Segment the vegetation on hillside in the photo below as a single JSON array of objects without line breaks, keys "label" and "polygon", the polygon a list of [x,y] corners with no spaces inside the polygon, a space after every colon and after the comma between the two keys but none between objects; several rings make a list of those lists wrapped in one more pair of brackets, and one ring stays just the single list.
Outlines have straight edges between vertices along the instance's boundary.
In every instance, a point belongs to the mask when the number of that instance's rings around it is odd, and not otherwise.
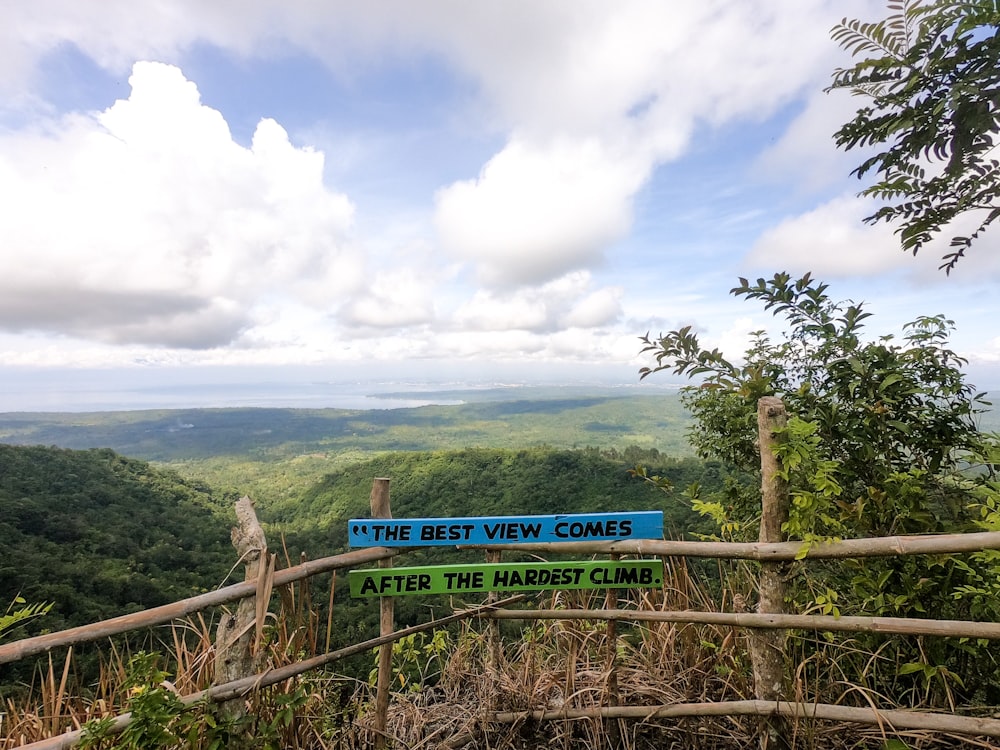
[{"label": "vegetation on hillside", "polygon": [[68,414],[0,413],[0,441],[11,444],[54,445],[66,448],[110,448],[127,456],[165,463],[188,462],[194,475],[201,463],[213,458],[268,464],[316,455],[333,461],[343,454],[356,456],[375,452],[456,449],[468,447],[524,448],[537,446],[619,448],[635,445],[680,456],[692,453],[683,432],[690,420],[674,390],[650,389],[586,388],[540,389],[518,388],[485,396],[476,390],[444,395],[467,398],[466,404],[363,410],[250,408],[194,409]]},{"label": "vegetation on hillside", "polygon": [[[678,538],[709,530],[709,524],[690,509],[679,488],[667,497],[629,475],[628,468],[641,459],[682,488],[694,482],[715,489],[741,478],[718,463],[667,457],[654,450],[630,449],[623,451],[532,449],[517,450],[489,449],[389,453],[337,470],[302,492],[298,499],[274,504],[261,511],[271,539],[281,538],[293,557],[303,551],[311,559],[346,549],[348,519],[370,515],[369,500],[373,477],[391,477],[392,510],[395,518],[538,514],[656,509],[664,512],[665,535]],[[341,646],[373,636],[377,631],[377,611],[365,602],[350,599],[345,591],[339,591],[334,607],[334,646]],[[404,626],[429,619],[435,612],[448,611],[454,603],[447,597],[405,597],[396,604],[397,623]],[[482,552],[438,548],[413,551],[407,556],[407,565],[468,561],[482,561]],[[313,582],[315,600],[321,601],[330,578],[321,576]],[[361,661],[350,662],[357,670]]]},{"label": "vegetation on hillside", "polygon": [[41,447],[19,447],[0,444],[0,600],[7,603],[19,596],[31,603],[51,602],[52,610],[32,626],[57,630],[155,606],[199,593],[220,584],[233,564],[228,524],[210,511],[208,489],[183,480],[177,475],[107,450],[78,451]]},{"label": "vegetation on hillside", "polygon": [[368,515],[368,498],[373,477],[390,477],[394,517],[439,517],[664,509],[668,532],[678,536],[686,533],[693,516],[679,493],[665,499],[628,475],[628,467],[641,460],[654,466],[680,488],[697,481],[718,487],[730,473],[720,463],[668,457],[655,450],[633,448],[622,451],[568,450],[540,447],[515,450],[484,448],[389,453],[339,469],[303,491],[298,498],[269,506],[264,518],[292,529],[322,528],[336,539],[346,539],[346,519]]},{"label": "vegetation on hillside", "polygon": [[950,272],[971,246],[1000,216],[1000,161],[995,157],[1000,127],[1000,8],[995,0],[898,0],[889,3],[890,15],[878,21],[845,20],[833,30],[833,39],[859,59],[852,67],[835,71],[832,88],[846,89],[865,100],[852,120],[836,131],[836,143],[847,150],[858,148],[870,153],[853,172],[861,179],[873,174],[877,180],[861,193],[883,203],[866,221],[896,223],[902,249],[916,253],[943,234],[952,234],[949,251],[943,255],[941,268]]},{"label": "vegetation on hillside", "polygon": [[[194,482],[211,486],[214,505],[225,516],[238,496],[249,495],[264,510],[274,503],[295,503],[302,491],[330,473],[387,452],[457,450],[473,447],[519,449],[532,447],[587,448],[622,451],[633,445],[675,456],[693,455],[685,434],[690,418],[673,389],[639,388],[528,387],[446,392],[438,397],[467,403],[388,410],[288,409],[201,409],[65,414],[0,413],[0,442],[24,445],[51,445],[72,449],[110,448],[121,454],[166,465]],[[423,397],[427,394],[389,394],[396,397]]]},{"label": "vegetation on hillside", "polygon": [[[19,594],[30,603],[52,602],[52,611],[33,627],[56,630],[160,605],[213,588],[223,581],[234,563],[229,537],[230,513],[205,487],[105,449],[81,451],[0,445],[0,543],[7,552],[0,561],[0,602],[11,602]],[[642,458],[682,486],[695,481],[715,486],[728,478],[722,466],[691,459],[671,459],[654,450],[579,451],[538,448],[517,451],[496,449],[389,453],[350,465],[314,483],[296,484],[288,497],[261,506],[259,515],[268,528],[270,543],[290,565],[302,554],[314,559],[346,550],[346,519],[367,514],[372,478],[390,476],[396,517],[572,512],[664,508],[670,534],[682,535],[692,524],[704,524],[682,501],[665,498],[627,475],[626,466]],[[346,599],[336,609],[337,644],[371,636],[377,625],[368,609]],[[401,620],[412,622],[427,616],[427,606],[401,607]],[[319,590],[329,586],[329,577],[313,583]]]},{"label": "vegetation on hillside", "polygon": [[[751,473],[760,469],[756,431],[758,398],[777,395],[786,402],[790,418],[777,453],[792,497],[786,534],[807,544],[829,538],[1000,529],[1000,490],[986,458],[996,439],[979,431],[977,416],[988,404],[961,373],[964,360],[947,347],[952,324],[942,316],[922,317],[906,325],[898,341],[892,334],[866,339],[863,330],[870,316],[861,303],[832,301],[824,284],[780,274],[752,284],[743,278],[732,293],[761,303],[787,324],[777,341],[762,331],[755,334],[742,363],[731,362],[717,350],[704,349],[690,328],[675,330],[645,344],[657,363],[642,375],[670,368],[676,373],[701,378],[700,385],[687,387],[681,395],[696,420],[690,436],[700,455],[720,459]],[[932,559],[904,557],[859,561],[849,566],[806,566],[800,574],[795,604],[803,610],[873,615],[1000,620],[1000,554],[979,554]],[[870,687],[891,693],[910,683],[945,706],[959,697],[1000,702],[1000,665],[992,648],[938,639],[925,643],[895,638],[892,668],[879,672]],[[727,494],[705,492],[694,502],[730,536],[755,539],[760,495],[734,486]],[[885,639],[872,637],[862,640],[868,653],[878,652]],[[866,671],[867,653],[855,667],[859,676]]]},{"label": "vegetation on hillside", "polygon": [[[798,414],[788,432],[789,478],[797,495],[792,536],[821,538],[887,527],[919,532],[925,505],[943,530],[961,523],[1000,526],[988,475],[967,471],[981,434],[975,431],[976,394],[953,371],[959,363],[945,346],[946,321],[928,318],[904,347],[887,338],[846,351],[811,356],[809,334],[773,343],[760,336],[744,368],[700,349],[688,330],[682,335],[707,386],[684,391],[699,458],[617,443],[629,430],[591,429],[615,436],[607,446],[573,449],[526,443],[515,447],[296,454],[308,441],[276,442],[277,461],[265,451],[212,458],[223,492],[105,450],[78,451],[1,446],[0,533],[35,528],[39,550],[66,524],[78,535],[65,541],[64,555],[117,549],[109,538],[126,531],[117,544],[138,546],[108,590],[131,596],[114,607],[150,606],[132,595],[133,569],[184,584],[171,566],[198,565],[197,557],[218,551],[217,584],[232,564],[227,515],[244,470],[266,491],[258,508],[271,544],[286,565],[344,550],[347,518],[367,515],[372,478],[390,476],[394,516],[407,517],[663,509],[667,537],[717,532],[716,520],[741,537],[751,536],[759,494],[751,420],[757,394],[780,393]],[[531,746],[556,737],[563,747],[617,746],[654,747],[697,740],[705,748],[752,742],[754,721],[734,718],[721,727],[701,720],[543,724],[520,721],[486,736],[477,735],[481,711],[557,705],[587,706],[616,701],[633,705],[752,697],[745,630],[661,623],[644,625],[503,621],[495,630],[480,623],[398,643],[392,732],[414,746],[456,733],[469,739],[468,747]],[[211,683],[212,622],[194,618],[160,638],[159,658],[125,649],[108,652],[98,673],[69,665],[64,687],[51,663],[39,673],[41,692],[0,707],[18,720],[12,730],[52,736],[70,724],[133,709],[149,719],[115,745],[95,722],[92,747],[148,747],[154,734],[167,746],[239,746],[246,731],[258,747],[369,747],[372,742],[368,654],[255,694],[252,714],[236,727],[202,704],[186,709],[172,696],[173,685],[185,695]],[[996,671],[991,652],[979,644],[920,639],[833,638],[793,637],[788,647],[790,690],[810,700],[862,706],[879,691],[885,704],[932,706],[965,699],[992,700]],[[989,620],[995,601],[988,554],[961,568],[954,559],[932,560],[926,571],[914,560],[881,570],[863,566],[842,576],[829,565],[798,579],[797,601],[811,611],[862,611],[873,603],[860,582],[881,581],[885,614],[909,612],[935,594],[915,576],[935,575],[943,608]],[[327,574],[278,592],[278,612],[265,629],[264,647],[273,666],[359,641],[376,633],[378,613],[372,601],[348,599],[343,584]],[[753,582],[743,565],[671,565],[664,592],[622,596],[626,607],[738,611],[754,600]],[[804,304],[820,317],[815,334],[839,345],[852,342],[866,313],[834,303],[808,281],[777,278],[743,290],[787,314]],[[807,724],[798,728],[803,746],[858,747],[878,742],[878,730],[842,733]],[[398,627],[429,619],[463,603],[440,597],[401,597],[395,603]],[[911,449],[873,439],[908,432],[887,423],[894,407],[922,430],[910,461],[892,458]],[[429,549],[408,554],[406,564],[482,559],[482,552]],[[566,592],[539,596],[549,607],[601,606],[600,594]],[[885,501],[913,510],[857,520],[873,497],[866,492],[876,481]],[[628,400],[594,405],[542,404],[554,426],[577,409],[623,408]],[[879,470],[877,453],[857,462],[845,435],[872,445],[897,462]],[[77,566],[100,575],[122,568],[116,560],[84,559]],[[405,419],[380,436],[381,444],[400,439],[399,429],[433,443]],[[180,538],[175,523],[205,545],[163,556]],[[54,601],[58,590],[24,589],[27,601]],[[667,495],[629,473],[638,463]],[[510,401],[502,409],[510,420],[530,407]],[[490,427],[517,444],[512,422]],[[840,411],[817,426],[814,421],[833,402]],[[35,524],[48,509],[64,523]],[[881,397],[881,408],[865,408],[868,393]],[[766,369],[775,354],[786,357],[783,368]],[[975,517],[956,499],[980,503]],[[462,430],[456,422],[445,431],[457,442]],[[961,455],[944,450],[949,440],[962,447]],[[923,409],[919,397],[939,387]],[[294,461],[307,463],[307,471],[289,470]],[[925,429],[933,416],[939,433]],[[335,583],[332,612],[326,606]]]}]

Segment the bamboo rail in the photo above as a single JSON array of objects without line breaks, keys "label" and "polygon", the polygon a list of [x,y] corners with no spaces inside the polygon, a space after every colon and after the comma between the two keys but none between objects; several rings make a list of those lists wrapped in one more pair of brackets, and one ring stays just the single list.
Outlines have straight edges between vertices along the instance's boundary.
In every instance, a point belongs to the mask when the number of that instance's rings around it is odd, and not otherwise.
[{"label": "bamboo rail", "polygon": [[871,632],[887,634],[920,635],[961,638],[1000,639],[1000,623],[889,617],[739,613],[730,613],[695,611],[660,611],[624,609],[592,610],[571,609],[521,610],[498,609],[483,615],[483,619],[526,620],[541,619],[564,620],[588,620],[682,623],[691,624],[707,624],[758,629],[791,629],[846,632]]},{"label": "bamboo rail", "polygon": [[[167,623],[201,610],[256,595],[257,584],[251,581],[232,585],[173,603],[87,625],[0,645],[0,664],[11,662],[59,647],[94,641],[133,630]],[[359,550],[311,561],[275,572],[273,582],[276,587],[315,575],[388,558],[398,554],[400,550],[379,547]]]},{"label": "bamboo rail", "polygon": [[[880,557],[910,555],[968,553],[1000,548],[1000,531],[931,535],[915,535],[851,539],[811,544],[803,555],[804,542],[798,541],[771,543],[749,542],[744,543],[666,540],[624,540],[609,542],[586,542],[516,543],[503,545],[502,550],[513,551],[584,554],[632,554],[671,557],[687,557],[754,560],[759,561],[789,561],[797,559],[844,559],[860,557]],[[494,545],[460,545],[462,549],[502,549]]]},{"label": "bamboo rail", "polygon": [[496,712],[489,718],[496,723],[512,723],[523,720],[541,721],[604,718],[628,718],[642,720],[713,716],[779,716],[875,725],[892,729],[908,729],[949,732],[975,736],[1000,737],[1000,720],[995,719],[893,709],[860,708],[827,704],[798,703],[785,701],[744,700],[740,701],[646,706],[586,708],[507,712]]},{"label": "bamboo rail", "polygon": [[[511,723],[527,719],[536,721],[599,718],[619,718],[644,720],[701,716],[772,715],[856,723],[906,729],[953,732],[962,734],[1000,737],[1000,720],[891,709],[857,708],[833,705],[747,700],[738,701],[657,706],[605,707],[594,709],[562,709],[492,713],[488,720],[497,723]],[[202,700],[220,702],[244,696],[255,689],[267,687],[358,653],[362,653],[410,635],[472,617],[511,619],[531,617],[546,619],[624,619],[694,622],[688,615],[709,615],[727,620],[718,624],[735,624],[735,617],[751,621],[740,623],[750,627],[769,627],[764,621],[775,616],[742,614],[682,612],[639,612],[632,610],[509,610],[502,607],[525,599],[525,595],[517,595],[494,603],[459,611],[452,615],[408,628],[260,674],[217,686],[182,697],[181,701],[187,706]],[[76,730],[23,746],[21,750],[69,750],[82,738],[83,730]],[[112,735],[122,732],[131,722],[130,713],[117,716],[109,731]],[[887,618],[835,618],[827,616],[789,616],[785,618],[841,621],[891,619]],[[777,624],[773,627],[789,627],[789,624]]]}]

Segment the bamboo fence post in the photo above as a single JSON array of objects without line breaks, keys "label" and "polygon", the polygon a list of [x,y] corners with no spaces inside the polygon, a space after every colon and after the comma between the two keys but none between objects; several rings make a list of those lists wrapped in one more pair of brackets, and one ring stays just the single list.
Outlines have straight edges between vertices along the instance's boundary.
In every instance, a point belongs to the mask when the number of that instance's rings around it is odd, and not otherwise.
[{"label": "bamboo fence post", "polygon": [[[251,675],[258,671],[259,649],[264,619],[268,606],[273,585],[274,557],[268,555],[265,535],[256,517],[250,497],[244,496],[235,505],[238,526],[233,527],[231,534],[232,542],[245,566],[245,581],[256,583],[255,595],[241,600],[234,613],[228,613],[220,619],[216,634],[214,684],[223,684]],[[245,701],[238,698],[222,703],[219,707],[220,713],[231,719],[241,719],[246,713]]]},{"label": "bamboo fence post", "polygon": [[[501,656],[499,632],[499,622],[495,620],[488,620],[486,624],[488,671],[495,684],[499,678],[501,667]],[[486,550],[484,560],[488,563],[500,563],[502,558],[502,552],[498,550]],[[494,590],[487,593],[487,605],[494,605],[498,598]],[[494,692],[489,698],[491,705],[495,696]]]},{"label": "bamboo fence post", "polygon": [[[391,681],[392,683],[392,643],[387,643],[379,647],[379,655],[376,694],[376,710],[374,727],[377,734],[377,747],[384,748],[388,746],[388,737],[386,733]],[[392,519],[390,500],[390,478],[374,478],[370,497],[371,514],[373,518]],[[394,632],[394,602],[392,597],[380,597],[380,636],[386,636]],[[391,567],[391,560],[381,560],[377,565],[382,568]]]},{"label": "bamboo fence post", "polygon": [[[617,648],[618,644],[617,625],[616,620],[608,620],[606,626],[607,665],[608,679],[608,698],[610,706],[617,707],[620,703],[620,697],[617,666]],[[611,747],[621,747],[621,728],[618,720],[612,717],[608,730]],[[605,610],[616,610],[618,606],[618,589],[610,588],[606,591]],[[610,558],[613,562],[621,559],[621,554],[612,554]]]},{"label": "bamboo fence post", "polygon": [[[781,716],[877,726],[884,736],[902,734],[901,730],[909,729],[993,737],[1000,737],[1000,720],[990,718],[894,709],[881,710],[873,706],[863,708],[838,705],[778,701],[741,700],[741,701],[610,707],[565,708],[498,712],[487,718],[492,722],[507,723],[530,721],[562,721],[614,716],[646,722],[656,719],[674,719],[686,717],[733,716]],[[969,747],[995,747],[974,740]]]},{"label": "bamboo fence post", "polygon": [[[765,543],[786,541],[782,526],[787,521],[789,510],[789,497],[787,483],[779,476],[780,465],[774,451],[777,444],[783,439],[779,431],[787,425],[787,414],[781,399],[774,397],[763,397],[758,402],[758,427],[762,480],[762,511],[758,541]],[[786,633],[780,630],[752,630],[750,638],[750,652],[754,675],[755,698],[760,701],[777,703],[783,699],[784,685],[784,648]],[[760,571],[758,612],[762,614],[784,614],[786,562],[762,562]],[[776,714],[763,719],[760,727],[759,746],[762,750],[790,747],[787,720]]]}]

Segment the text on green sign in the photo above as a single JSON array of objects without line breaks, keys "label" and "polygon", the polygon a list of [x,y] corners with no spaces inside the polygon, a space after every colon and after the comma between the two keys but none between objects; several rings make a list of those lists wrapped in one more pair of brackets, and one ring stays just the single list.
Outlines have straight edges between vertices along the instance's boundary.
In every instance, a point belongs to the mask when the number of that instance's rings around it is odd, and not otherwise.
[{"label": "text on green sign", "polygon": [[635,561],[601,561],[546,563],[505,563],[470,565],[450,565],[349,571],[351,595],[357,597],[493,591],[528,591],[532,590],[655,587],[662,585],[663,575],[663,564],[661,560],[639,560]]}]

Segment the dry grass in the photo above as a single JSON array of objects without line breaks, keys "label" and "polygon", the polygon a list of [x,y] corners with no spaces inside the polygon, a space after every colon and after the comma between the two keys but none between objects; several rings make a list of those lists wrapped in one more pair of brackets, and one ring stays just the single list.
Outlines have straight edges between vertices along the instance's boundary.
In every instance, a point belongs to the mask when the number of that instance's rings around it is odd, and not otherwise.
[{"label": "dry grass", "polygon": [[[33,681],[15,698],[7,698],[0,708],[0,750],[7,750],[81,728],[87,721],[115,716],[128,711],[129,700],[127,666],[133,653],[131,648],[110,640],[100,654],[96,681],[83,685],[75,675],[73,648],[68,649],[57,663],[52,653],[38,666]],[[198,615],[151,632],[145,647],[161,655],[170,678],[163,686],[183,697],[211,687],[214,676],[215,650],[213,640],[215,622]],[[311,606],[308,583],[303,581],[279,589],[279,614],[268,616],[269,628],[264,661],[272,667],[288,664],[315,651],[316,615]],[[281,686],[262,692],[255,709],[264,716],[267,712],[262,699],[281,694]]]},{"label": "dry grass", "polygon": [[[660,623],[630,626],[615,623],[616,638],[609,639],[609,622],[524,620],[519,638],[505,640],[498,665],[487,628],[466,625],[439,679],[433,689],[394,697],[389,729],[400,747],[436,747],[448,741],[445,746],[476,748],[618,748],[631,749],[682,747],[736,747],[752,739],[752,727],[746,722],[727,720],[713,724],[688,719],[668,727],[656,722],[590,719],[540,723],[525,719],[509,724],[483,723],[490,712],[602,707],[611,705],[654,706],[674,703],[740,699],[753,696],[744,640],[728,628]],[[621,595],[617,606],[659,610],[709,608],[712,604],[688,576],[686,566],[670,564],[665,589]],[[601,608],[604,597],[593,592],[558,592],[539,607],[576,609]]]},{"label": "dry grass", "polygon": [[[536,748],[651,750],[665,748],[727,749],[756,746],[757,717],[710,717],[673,720],[596,718],[538,722],[526,717],[507,724],[486,721],[491,713],[563,709],[583,709],[614,705],[647,706],[741,700],[754,697],[746,631],[720,626],[661,623],[613,627],[615,638],[609,638],[609,623],[596,621],[525,621],[518,638],[505,639],[498,664],[487,625],[465,625],[437,682],[426,690],[394,694],[388,728],[396,747],[513,750]],[[797,665],[791,680],[792,699],[860,706],[901,707],[865,687],[863,666],[889,657],[859,651],[850,639],[838,642],[806,637],[789,639],[790,662]],[[874,727],[802,720],[791,723],[793,748],[832,749],[907,747],[917,749],[998,747],[989,741],[917,731],[894,733]],[[619,607],[654,610],[733,611],[754,598],[754,592],[725,589],[715,597],[692,578],[684,561],[666,560],[667,582],[662,590],[630,592],[617,602]],[[536,606],[547,608],[601,608],[604,599],[591,592],[560,592]],[[369,726],[372,718],[363,712],[355,725]],[[723,580],[749,580],[727,574]],[[886,744],[891,739],[907,745]]]},{"label": "dry grass", "polygon": [[[753,717],[696,717],[676,720],[595,718],[539,722],[523,717],[505,724],[489,720],[495,712],[665,705],[753,698],[747,631],[721,626],[663,623],[631,624],[581,620],[525,620],[465,622],[444,653],[421,665],[422,682],[395,682],[387,730],[390,747],[409,749],[521,750],[531,748],[651,750],[670,748],[712,749],[754,747],[758,720]],[[375,747],[372,687],[334,674],[314,673],[257,692],[249,698],[251,717],[260,725],[278,726],[278,747],[305,750],[353,750]],[[131,654],[113,646],[104,654],[97,683],[81,687],[74,677],[73,652],[43,662],[27,695],[0,708],[0,750],[10,749],[79,727],[89,720],[119,714],[127,708],[126,667]],[[829,642],[817,636],[789,638],[791,699],[860,706],[894,707],[887,696],[874,694],[865,684],[866,675],[893,661],[890,654],[863,652],[851,638]],[[267,665],[278,667],[325,649],[330,626],[318,618],[305,582],[277,590],[278,613],[269,616],[264,645]],[[735,611],[754,599],[754,592],[698,582],[683,561],[666,560],[663,589],[619,593],[616,607],[655,610]],[[197,616],[160,631],[160,645],[173,690],[185,696],[210,686],[213,676],[213,623]],[[886,747],[887,737],[904,741],[910,748],[997,747],[987,742],[914,731],[884,736],[879,728],[800,721],[792,724],[794,747],[839,750]],[[605,595],[586,591],[549,594],[533,605],[546,608],[602,608]],[[294,715],[287,724],[276,719],[289,696],[296,696]],[[731,584],[751,579],[721,568],[719,579]]]},{"label": "dry grass", "polygon": [[[132,652],[127,648],[110,643],[107,650],[101,654],[96,681],[88,685],[81,684],[75,673],[72,647],[64,653],[57,671],[52,653],[38,667],[34,680],[19,697],[6,699],[0,714],[0,750],[5,750],[52,737],[70,730],[78,730],[89,721],[119,714],[127,710],[126,667]],[[170,655],[173,665],[170,673],[176,676],[170,687],[183,695],[194,692],[210,684],[212,675],[212,640],[208,625],[201,617],[171,624],[167,639],[161,641],[159,651]]]}]

